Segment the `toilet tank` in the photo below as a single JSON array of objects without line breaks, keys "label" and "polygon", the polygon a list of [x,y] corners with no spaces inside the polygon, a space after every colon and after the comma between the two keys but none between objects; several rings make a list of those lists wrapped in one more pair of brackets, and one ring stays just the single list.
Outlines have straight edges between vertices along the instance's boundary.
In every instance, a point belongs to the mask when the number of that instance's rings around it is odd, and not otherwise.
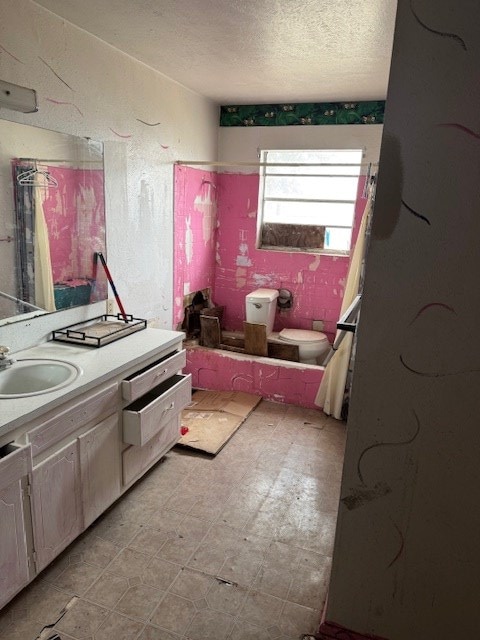
[{"label": "toilet tank", "polygon": [[246,295],[246,321],[255,324],[266,324],[267,328],[267,335],[272,332],[274,323],[276,308],[276,302],[279,294],[277,289],[272,289],[260,288]]}]

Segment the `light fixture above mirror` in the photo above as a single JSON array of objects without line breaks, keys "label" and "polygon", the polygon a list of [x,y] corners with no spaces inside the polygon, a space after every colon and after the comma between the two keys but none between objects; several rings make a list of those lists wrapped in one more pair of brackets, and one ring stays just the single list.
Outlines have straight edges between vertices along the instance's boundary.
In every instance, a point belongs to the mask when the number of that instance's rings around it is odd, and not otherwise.
[{"label": "light fixture above mirror", "polygon": [[1,80],[0,81],[0,108],[8,109],[25,113],[33,113],[38,111],[36,92],[35,90],[24,87]]}]

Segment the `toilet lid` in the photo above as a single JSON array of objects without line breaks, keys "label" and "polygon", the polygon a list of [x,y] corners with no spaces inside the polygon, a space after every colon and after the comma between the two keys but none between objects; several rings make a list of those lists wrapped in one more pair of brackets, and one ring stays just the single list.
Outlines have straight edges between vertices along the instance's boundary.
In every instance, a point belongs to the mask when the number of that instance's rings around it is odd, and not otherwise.
[{"label": "toilet lid", "polygon": [[310,344],[322,342],[327,340],[326,334],[316,331],[305,330],[299,329],[291,329],[287,328],[282,330],[279,334],[279,338],[284,341],[298,344],[299,343],[310,343]]}]

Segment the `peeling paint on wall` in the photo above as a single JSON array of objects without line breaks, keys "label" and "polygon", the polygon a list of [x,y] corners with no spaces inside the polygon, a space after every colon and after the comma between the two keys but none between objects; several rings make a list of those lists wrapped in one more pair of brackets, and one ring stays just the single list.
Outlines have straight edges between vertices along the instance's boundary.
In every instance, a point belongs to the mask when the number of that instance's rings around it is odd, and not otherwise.
[{"label": "peeling paint on wall", "polygon": [[239,289],[245,287],[246,283],[246,279],[247,271],[245,268],[239,267],[236,271],[236,288]]},{"label": "peeling paint on wall", "polygon": [[208,288],[213,293],[215,262],[217,205],[216,204],[216,191],[213,186],[217,177],[214,173],[176,165],[174,174],[175,184],[174,242],[174,326],[178,326],[184,315],[183,302],[184,295]]},{"label": "peeling paint on wall", "polygon": [[247,257],[249,256],[241,255],[237,255],[236,261],[236,265],[239,266],[248,267],[252,266],[252,261]]},{"label": "peeling paint on wall", "polygon": [[140,183],[139,206],[139,212],[141,217],[145,216],[150,218],[153,217],[154,207],[154,194],[153,190],[146,180],[142,179]]},{"label": "peeling paint on wall", "polygon": [[202,221],[203,239],[206,244],[212,242],[214,231],[216,225],[217,211],[217,207],[216,200],[212,196],[212,186],[203,182],[201,188],[204,193],[199,193],[194,200],[194,209],[202,214]]},{"label": "peeling paint on wall", "polygon": [[264,288],[262,287],[271,288],[279,288],[275,286],[275,281],[277,277],[275,274],[264,274],[254,273],[252,275],[252,279],[255,284],[257,288]]},{"label": "peeling paint on wall", "polygon": [[239,266],[248,267],[252,266],[252,262],[248,255],[248,245],[246,241],[241,241],[239,248],[239,253],[236,259],[236,265]]},{"label": "peeling paint on wall", "polygon": [[321,257],[322,256],[318,255],[314,258],[313,262],[310,263],[309,268],[310,271],[316,271],[320,265],[320,259]]},{"label": "peeling paint on wall", "polygon": [[191,221],[190,217],[186,218],[185,242],[184,249],[185,247],[185,254],[188,265],[191,264],[193,255],[193,235],[191,227]]}]

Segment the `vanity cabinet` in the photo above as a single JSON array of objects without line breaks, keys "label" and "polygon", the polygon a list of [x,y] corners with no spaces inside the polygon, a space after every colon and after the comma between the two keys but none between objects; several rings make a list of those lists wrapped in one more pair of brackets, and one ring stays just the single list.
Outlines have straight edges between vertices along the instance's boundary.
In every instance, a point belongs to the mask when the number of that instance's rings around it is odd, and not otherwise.
[{"label": "vanity cabinet", "polygon": [[29,477],[32,467],[31,450],[30,446],[22,447],[9,444],[0,449],[0,530],[1,534],[0,555],[0,608],[10,600],[30,579],[30,562],[27,543],[27,528],[30,524],[28,518],[28,495]]},{"label": "vanity cabinet", "polygon": [[77,438],[33,469],[32,481],[33,539],[34,543],[36,571],[40,571],[83,531],[81,495],[81,481],[79,457],[79,444]]},{"label": "vanity cabinet", "polygon": [[[71,358],[83,372],[77,390],[61,391],[53,404],[34,398],[30,415],[23,420],[20,413],[12,430],[5,435],[1,432],[2,410],[15,412],[12,404],[0,404],[0,608],[43,569],[173,446],[180,438],[180,412],[191,400],[191,376],[180,373],[186,362],[181,333],[149,329],[96,351],[75,348]],[[44,350],[63,349],[49,343]],[[42,349],[37,347],[34,356]],[[64,359],[70,359],[65,351]]]}]

